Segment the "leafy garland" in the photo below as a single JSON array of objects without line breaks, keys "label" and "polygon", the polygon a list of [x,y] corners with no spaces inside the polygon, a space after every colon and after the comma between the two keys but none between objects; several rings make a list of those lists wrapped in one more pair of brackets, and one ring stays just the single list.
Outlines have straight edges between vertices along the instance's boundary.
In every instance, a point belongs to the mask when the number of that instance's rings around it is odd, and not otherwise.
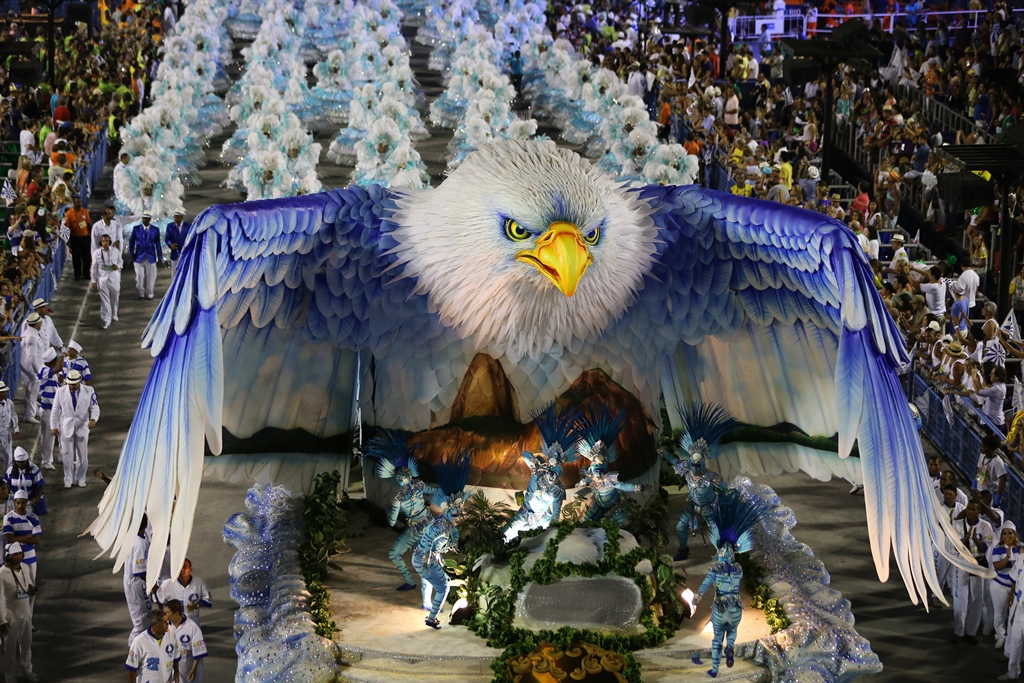
[{"label": "leafy garland", "polygon": [[[638,547],[624,554],[619,553],[619,526],[608,518],[599,523],[557,523],[550,526],[558,530],[528,573],[523,568],[527,554],[525,549],[514,550],[509,556],[511,574],[509,590],[490,600],[486,615],[479,615],[467,624],[470,629],[486,638],[489,646],[505,648],[504,652],[492,663],[496,683],[513,683],[508,664],[508,659],[531,654],[542,642],[550,642],[560,649],[568,648],[574,641],[588,642],[605,649],[620,652],[627,662],[622,674],[629,683],[640,683],[640,668],[631,651],[658,646],[676,632],[677,619],[659,617],[655,602],[660,599],[662,612],[668,605],[674,610],[678,604],[671,592],[673,572],[669,569],[666,581],[661,565],[671,566],[670,560],[660,557],[653,549]],[[639,621],[646,628],[644,633],[631,636],[609,635],[596,631],[565,626],[556,631],[544,630],[536,632],[512,626],[515,598],[528,582],[549,585],[569,576],[592,577],[612,574],[632,579],[640,589],[645,609]],[[606,539],[601,559],[596,563],[583,564],[556,561],[559,545],[577,528],[604,528]],[[651,576],[638,572],[635,566],[647,559],[655,571]],[[542,528],[520,533],[520,540],[540,535],[550,530]]]},{"label": "leafy garland", "polygon": [[345,543],[346,515],[337,499],[337,491],[342,475],[337,471],[316,475],[312,492],[304,496],[305,507],[303,515],[306,526],[305,540],[298,550],[299,558],[310,599],[308,605],[317,635],[330,639],[339,628],[331,617],[330,606],[330,593],[323,583],[329,568],[341,570],[340,566],[332,561],[332,556],[348,551]]},{"label": "leafy garland", "polygon": [[790,619],[786,616],[782,603],[776,598],[771,596],[770,588],[763,581],[766,574],[765,568],[746,555],[737,555],[736,559],[743,569],[745,588],[752,597],[752,606],[764,611],[767,623],[770,629],[770,633],[774,634],[789,627],[791,623]]}]

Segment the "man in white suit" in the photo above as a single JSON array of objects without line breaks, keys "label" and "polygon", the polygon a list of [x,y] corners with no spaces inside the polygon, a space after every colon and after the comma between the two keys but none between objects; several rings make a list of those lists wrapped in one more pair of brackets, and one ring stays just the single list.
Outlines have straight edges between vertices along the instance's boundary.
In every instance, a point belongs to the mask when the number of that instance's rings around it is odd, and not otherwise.
[{"label": "man in white suit", "polygon": [[26,388],[24,410],[22,422],[33,424],[37,424],[36,415],[38,411],[39,380],[37,375],[41,362],[42,354],[47,345],[40,332],[44,319],[38,314],[34,312],[27,317],[26,324],[21,333],[21,356],[20,361],[22,382]]},{"label": "man in white suit", "polygon": [[88,464],[88,445],[89,433],[98,419],[100,412],[94,389],[88,386],[82,385],[82,374],[74,369],[68,374],[65,385],[58,389],[54,398],[51,414],[51,433],[60,439],[61,453],[64,470],[64,489],[70,488],[75,482],[80,487],[85,487]]}]

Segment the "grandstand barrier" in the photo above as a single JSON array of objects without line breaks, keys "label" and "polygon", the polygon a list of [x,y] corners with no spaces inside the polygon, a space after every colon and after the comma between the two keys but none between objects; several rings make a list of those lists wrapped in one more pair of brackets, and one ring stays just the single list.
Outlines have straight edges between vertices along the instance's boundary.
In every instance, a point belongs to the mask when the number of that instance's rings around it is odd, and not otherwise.
[{"label": "grandstand barrier", "polygon": [[[50,301],[57,288],[62,275],[66,258],[66,245],[55,236],[51,262],[41,267],[39,282],[30,280],[25,283],[21,293],[26,301],[17,308],[13,324],[5,332],[9,334],[17,335],[25,319],[32,311],[30,302],[39,296]],[[21,346],[19,342],[5,342],[0,350],[0,379],[8,386],[10,398],[14,398],[20,384],[20,370]]]},{"label": "grandstand barrier", "polygon": [[95,135],[90,143],[89,150],[83,157],[88,160],[88,164],[80,164],[75,173],[74,183],[78,188],[79,195],[84,206],[88,206],[89,200],[92,194],[92,190],[99,181],[107,160],[108,150],[108,139],[106,129],[102,128]]},{"label": "grandstand barrier", "polygon": [[[927,381],[917,373],[908,373],[909,380],[907,384],[908,398],[920,409],[922,420],[922,433],[962,477],[973,484],[976,475],[982,437],[987,434],[995,434],[1005,441],[1005,432],[993,423],[969,400],[964,397],[949,395],[952,404],[951,419],[947,418],[943,403],[944,395],[929,385]],[[1007,483],[1002,496],[1001,508],[1007,520],[1018,522],[1024,521],[1024,475],[1016,463],[1004,457],[1007,467]]]},{"label": "grandstand barrier", "polygon": [[[40,268],[40,277],[38,281],[29,280],[24,285],[21,293],[26,303],[21,304],[16,312],[13,324],[5,332],[16,336],[26,317],[32,312],[29,306],[31,301],[40,297],[50,301],[58,288],[63,272],[67,256],[67,246],[54,234],[51,244],[51,261]],[[107,159],[108,144],[106,131],[101,129],[94,137],[87,152],[83,154],[83,161],[89,161],[79,165],[75,175],[75,181],[78,185],[83,204],[87,206],[92,192],[102,173]],[[19,342],[4,342],[0,348],[0,379],[9,387],[9,397],[14,398],[20,384],[20,369],[21,347]]]}]

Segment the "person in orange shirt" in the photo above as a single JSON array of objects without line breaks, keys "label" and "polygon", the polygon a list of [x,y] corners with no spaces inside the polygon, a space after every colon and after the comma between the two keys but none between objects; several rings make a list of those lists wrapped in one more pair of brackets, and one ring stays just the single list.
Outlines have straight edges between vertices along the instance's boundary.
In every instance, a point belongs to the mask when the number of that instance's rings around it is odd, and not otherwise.
[{"label": "person in orange shirt", "polygon": [[696,156],[699,158],[701,154],[702,148],[700,141],[696,139],[696,135],[692,132],[687,134],[687,139],[683,146],[689,154]]},{"label": "person in orange shirt", "polygon": [[77,156],[67,149],[67,145],[63,140],[54,144],[54,150],[50,157],[51,164],[56,166],[58,163],[58,156],[63,153],[65,157],[65,168],[73,168],[77,159]]},{"label": "person in orange shirt", "polygon": [[92,222],[88,210],[82,206],[81,197],[76,193],[72,200],[72,208],[65,211],[64,222],[70,232],[69,245],[72,253],[75,281],[84,278],[89,279],[91,275],[91,248],[90,229]]},{"label": "person in orange shirt", "polygon": [[664,94],[661,95],[658,113],[658,119],[659,129],[658,136],[661,141],[668,141],[670,131],[671,109],[668,96]]}]

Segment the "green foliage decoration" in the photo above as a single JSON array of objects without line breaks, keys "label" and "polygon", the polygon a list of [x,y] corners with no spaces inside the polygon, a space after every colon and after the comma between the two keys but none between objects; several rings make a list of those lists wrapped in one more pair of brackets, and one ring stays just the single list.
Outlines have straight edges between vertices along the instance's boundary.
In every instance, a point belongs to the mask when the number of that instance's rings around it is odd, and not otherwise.
[{"label": "green foliage decoration", "polygon": [[336,622],[331,618],[329,590],[323,585],[328,569],[342,570],[331,558],[348,551],[345,540],[347,518],[337,498],[337,490],[342,477],[338,471],[316,475],[312,492],[304,496],[305,507],[303,515],[306,526],[306,538],[298,550],[299,559],[310,596],[308,605],[318,635],[329,638],[338,630]]},{"label": "green foliage decoration", "polygon": [[763,610],[771,633],[774,634],[789,627],[791,622],[785,613],[782,603],[776,598],[772,597],[770,588],[764,583],[766,572],[763,566],[744,554],[736,557],[743,570],[745,588],[752,598],[752,607]]},{"label": "green foliage decoration", "polygon": [[[610,518],[598,523],[577,523],[561,522],[550,526],[557,531],[528,573],[524,568],[526,549],[513,549],[508,556],[511,572],[509,591],[502,591],[489,587],[485,610],[479,609],[466,626],[486,639],[489,646],[505,648],[505,652],[492,664],[496,683],[511,683],[507,659],[532,653],[542,642],[552,643],[561,649],[575,641],[588,642],[605,649],[620,652],[624,657],[627,665],[622,675],[631,683],[640,683],[640,668],[631,651],[658,646],[675,633],[681,608],[674,595],[676,577],[670,556],[660,556],[651,548],[639,547],[621,554],[619,542],[619,527]],[[588,629],[577,629],[567,625],[556,631],[542,630],[535,632],[513,626],[515,598],[528,582],[549,585],[569,576],[591,577],[615,575],[634,580],[640,590],[645,607],[640,620],[645,629],[643,633],[629,636],[611,635]],[[577,528],[604,528],[606,535],[604,551],[599,562],[582,564],[557,561],[558,546]],[[654,571],[651,576],[637,571],[636,566],[644,560],[649,560]],[[543,534],[548,529],[536,529],[519,534],[520,541]]]}]

